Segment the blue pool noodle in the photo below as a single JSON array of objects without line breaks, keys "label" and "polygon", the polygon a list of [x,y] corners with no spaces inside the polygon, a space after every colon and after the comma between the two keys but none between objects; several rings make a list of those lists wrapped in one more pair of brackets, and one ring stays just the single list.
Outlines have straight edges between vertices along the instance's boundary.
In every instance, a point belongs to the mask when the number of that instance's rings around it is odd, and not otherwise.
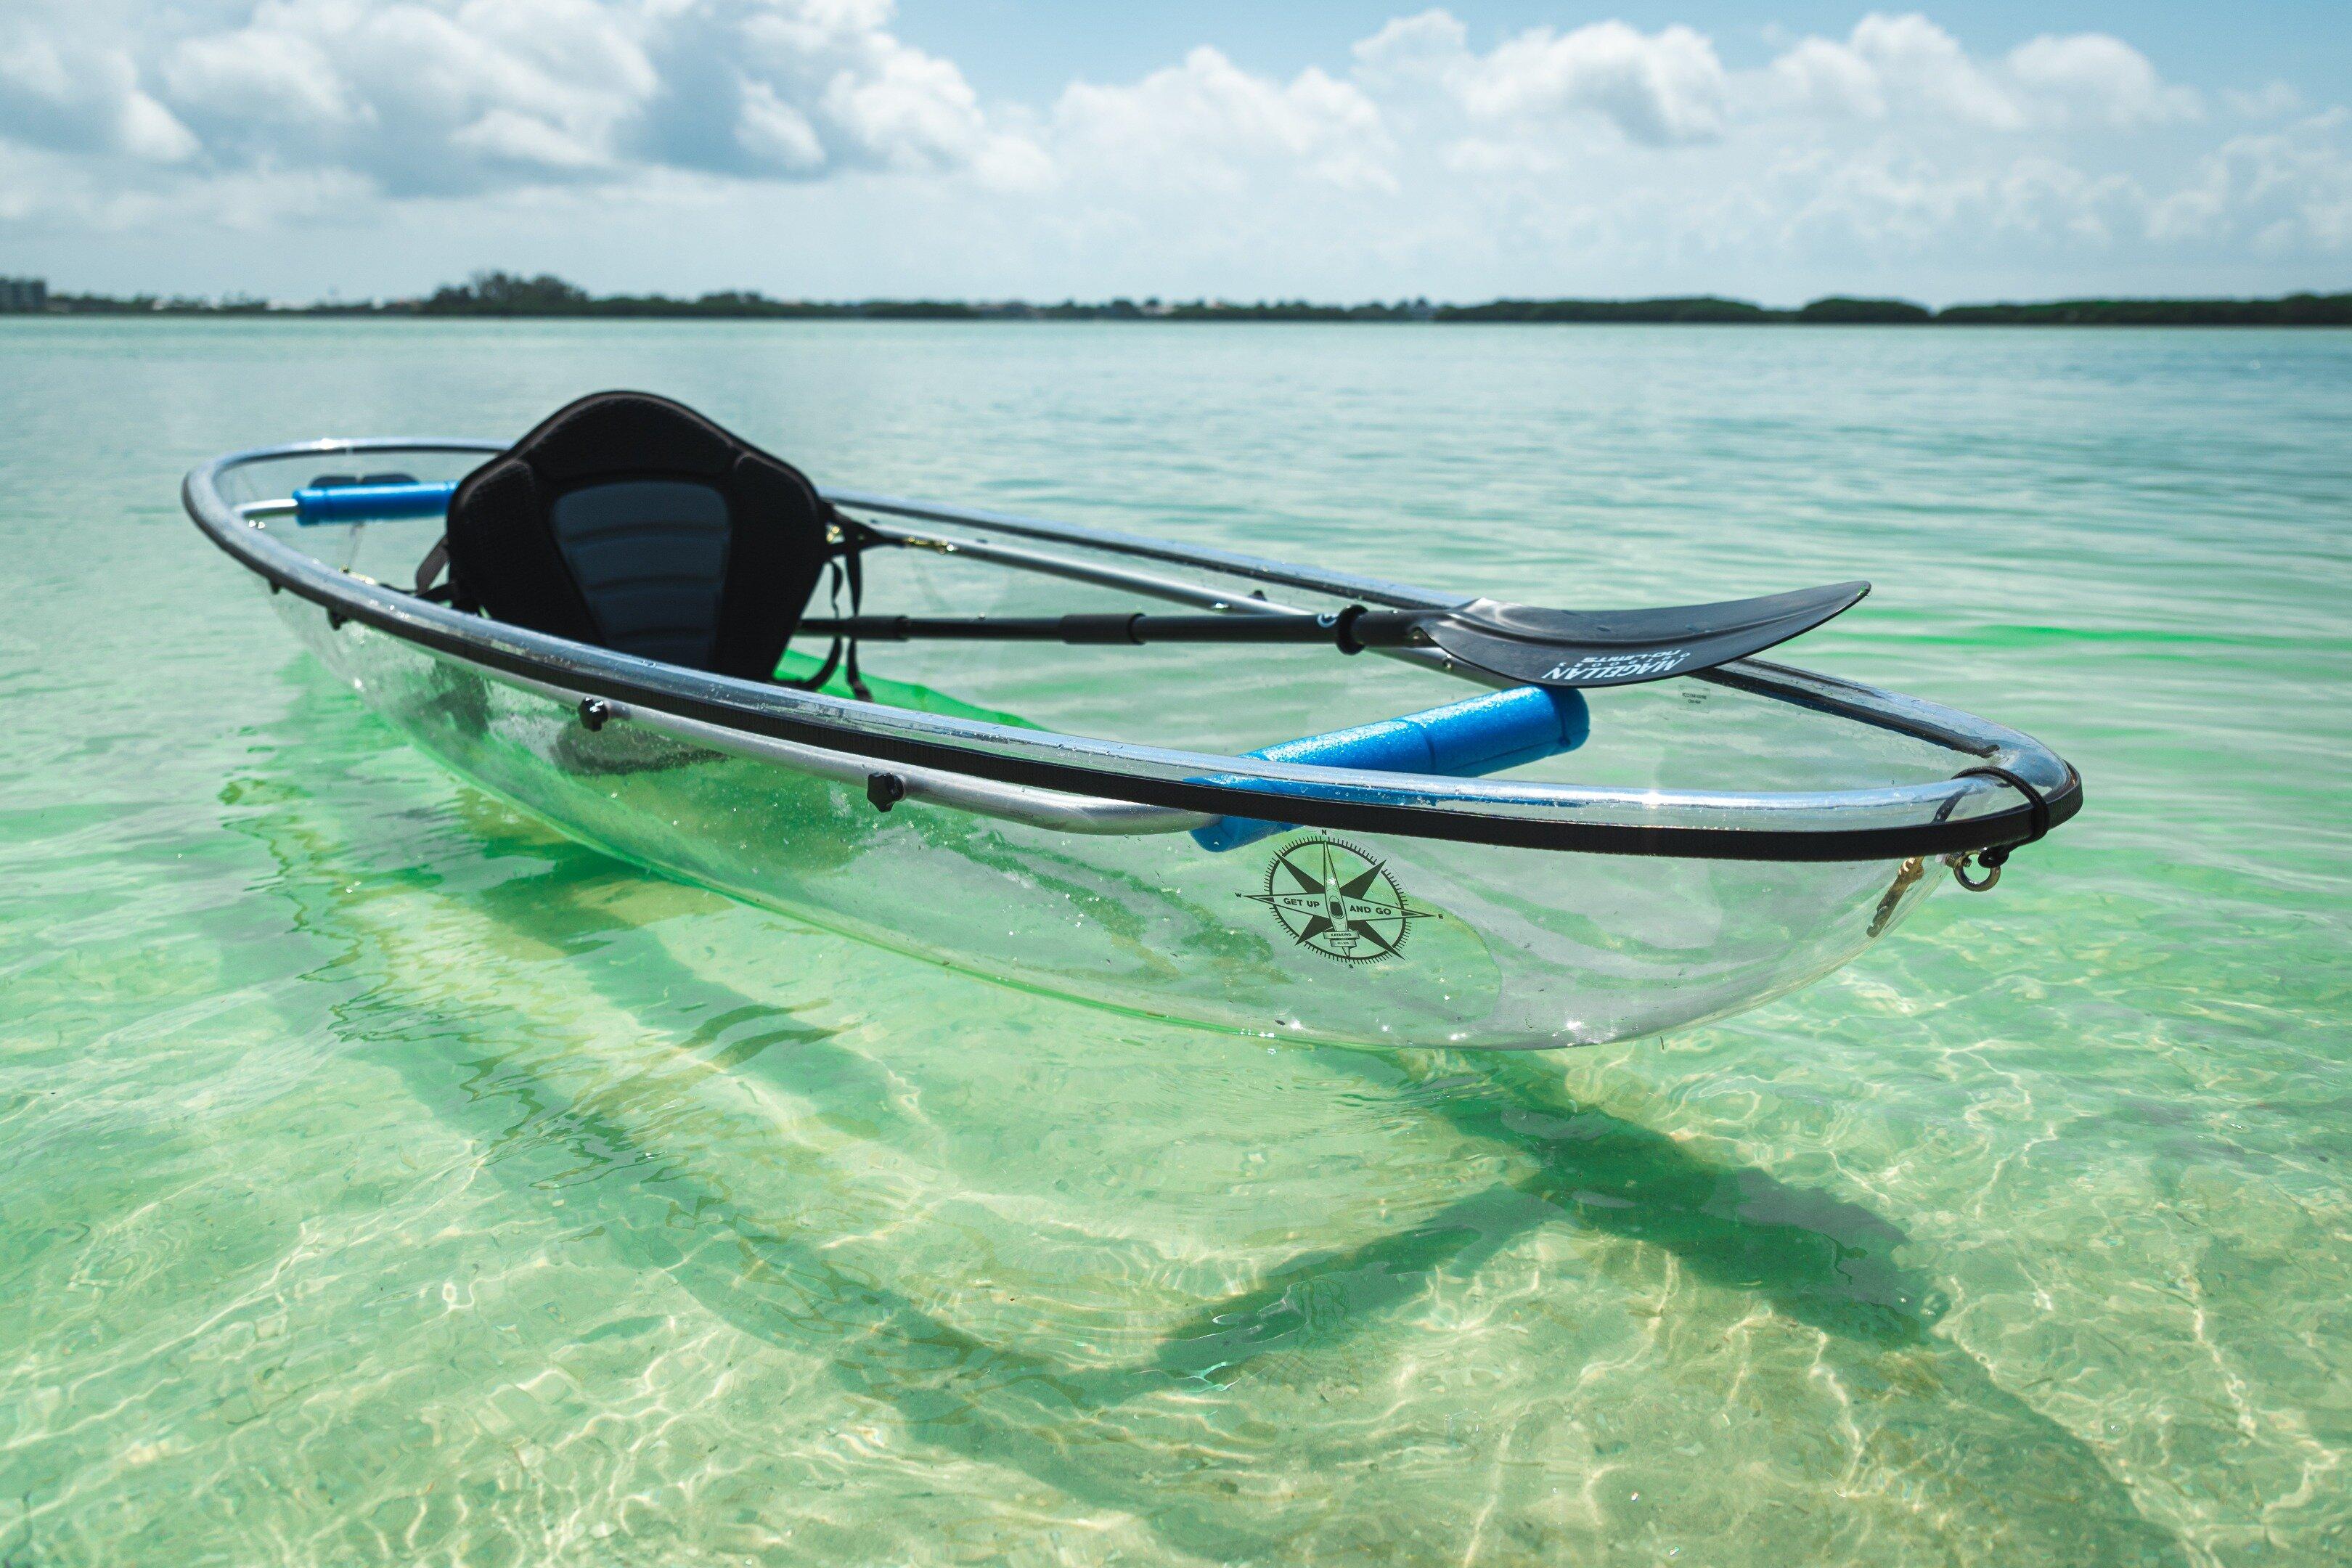
[{"label": "blue pool noodle", "polygon": [[362,484],[301,488],[294,492],[297,523],[303,526],[440,516],[445,514],[457,486],[453,481],[394,484]]},{"label": "blue pool noodle", "polygon": [[[1269,745],[1246,755],[1276,763],[1459,777],[1481,776],[1573,749],[1584,742],[1590,732],[1590,710],[1579,690],[1524,687],[1481,695],[1423,712]],[[1192,831],[1200,846],[1215,853],[1242,847],[1286,829],[1287,823],[1227,816]],[[1287,781],[1221,778],[1213,782],[1278,795],[1314,795],[1331,793],[1318,786]]]}]

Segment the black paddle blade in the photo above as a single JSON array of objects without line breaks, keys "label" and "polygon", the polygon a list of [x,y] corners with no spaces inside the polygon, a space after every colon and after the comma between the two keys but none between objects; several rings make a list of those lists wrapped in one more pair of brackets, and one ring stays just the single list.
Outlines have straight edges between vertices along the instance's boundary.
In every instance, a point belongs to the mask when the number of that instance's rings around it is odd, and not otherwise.
[{"label": "black paddle blade", "polygon": [[1762,651],[1824,623],[1861,601],[1871,586],[1860,581],[1755,598],[1702,605],[1602,612],[1553,610],[1480,599],[1422,623],[1420,629],[1436,647],[1460,662],[1513,680],[1539,686],[1587,688],[1638,683],[1695,673]]}]

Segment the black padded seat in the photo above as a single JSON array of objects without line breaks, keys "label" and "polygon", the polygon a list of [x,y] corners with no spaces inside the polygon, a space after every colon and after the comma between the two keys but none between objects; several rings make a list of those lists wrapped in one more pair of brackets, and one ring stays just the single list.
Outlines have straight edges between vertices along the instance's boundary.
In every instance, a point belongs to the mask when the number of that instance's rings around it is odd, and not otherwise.
[{"label": "black padded seat", "polygon": [[453,602],[510,624],[673,664],[751,679],[770,679],[827,561],[841,551],[835,516],[804,475],[677,403],[643,392],[604,392],[580,399],[553,415],[459,485],[450,504],[446,542]]}]

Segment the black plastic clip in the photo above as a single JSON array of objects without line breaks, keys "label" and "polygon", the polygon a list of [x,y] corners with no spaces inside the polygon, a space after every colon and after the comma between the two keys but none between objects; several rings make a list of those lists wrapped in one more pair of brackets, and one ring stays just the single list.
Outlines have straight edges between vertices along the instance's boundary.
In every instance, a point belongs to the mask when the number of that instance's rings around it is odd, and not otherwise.
[{"label": "black plastic clip", "polygon": [[331,610],[327,614],[327,623],[331,632],[339,631],[346,622],[347,617],[337,612]]},{"label": "black plastic clip", "polygon": [[601,698],[589,697],[583,699],[579,706],[579,716],[583,727],[593,732],[601,731],[613,715],[612,706]]},{"label": "black plastic clip", "polygon": [[887,814],[899,801],[907,796],[905,782],[897,774],[886,772],[869,773],[866,783],[866,797],[877,811]]},{"label": "black plastic clip", "polygon": [[1955,880],[1970,891],[1988,891],[1999,882],[2003,866],[2015,849],[2025,847],[2047,835],[2051,824],[2048,802],[2041,792],[2011,770],[1991,764],[1962,770],[1955,777],[1981,776],[1995,778],[2025,796],[2029,805],[2029,832],[2026,837],[2014,843],[1995,846],[1975,853],[1973,858],[1986,875],[1980,879],[1971,879],[1967,871],[1968,856],[1963,855],[1951,862]]},{"label": "black plastic clip", "polygon": [[1363,604],[1351,604],[1337,613],[1334,618],[1337,647],[1343,655],[1353,656],[1363,651],[1364,646],[1354,637],[1354,627],[1358,620],[1369,611]]}]

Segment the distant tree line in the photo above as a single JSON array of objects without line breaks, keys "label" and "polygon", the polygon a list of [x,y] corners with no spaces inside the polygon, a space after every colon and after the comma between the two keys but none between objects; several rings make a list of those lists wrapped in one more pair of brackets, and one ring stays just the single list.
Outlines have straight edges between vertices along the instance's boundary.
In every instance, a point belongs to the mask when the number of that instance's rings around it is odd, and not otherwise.
[{"label": "distant tree line", "polygon": [[2166,326],[2352,326],[2352,294],[2300,293],[2272,300],[2117,299],[1957,305],[1937,310],[1903,300],[1832,296],[1787,310],[1716,296],[1619,300],[1500,300],[1479,305],[1433,305],[1426,299],[1346,305],[1294,300],[1244,302],[1149,299],[1050,304],[907,300],[820,301],[776,300],[756,291],[725,290],[683,299],[656,294],[597,296],[555,276],[485,271],[420,299],[288,306],[240,295],[220,299],[49,293],[47,311],[83,314],[268,314],[570,319],[1164,320],[1168,321],[1576,323]]},{"label": "distant tree line", "polygon": [[1796,310],[1780,310],[1721,297],[1699,296],[1623,300],[1504,300],[1482,305],[1444,307],[1436,312],[1436,320],[1453,321],[1600,323],[1768,323],[1795,321],[1826,322],[1918,323],[1935,320],[1935,311],[1905,300],[1836,297],[1822,299]]},{"label": "distant tree line", "polygon": [[1948,307],[1936,314],[1937,321],[1962,325],[1978,324],[2190,326],[2339,326],[2352,324],[2352,294],[2322,295],[2301,293],[2273,300],[2084,300],[2033,303],[2002,303]]},{"label": "distant tree line", "polygon": [[1227,320],[1285,321],[1427,320],[1439,312],[1426,300],[1344,306],[1297,300],[1243,304],[1220,301],[1164,302],[1157,298],[1050,303],[883,300],[846,302],[781,300],[752,291],[715,292],[687,300],[658,295],[595,297],[562,279],[546,274],[530,279],[495,270],[478,274],[465,284],[445,286],[420,301],[388,303],[382,310],[435,316],[714,318],[940,320],[1026,319],[1042,320]]}]

